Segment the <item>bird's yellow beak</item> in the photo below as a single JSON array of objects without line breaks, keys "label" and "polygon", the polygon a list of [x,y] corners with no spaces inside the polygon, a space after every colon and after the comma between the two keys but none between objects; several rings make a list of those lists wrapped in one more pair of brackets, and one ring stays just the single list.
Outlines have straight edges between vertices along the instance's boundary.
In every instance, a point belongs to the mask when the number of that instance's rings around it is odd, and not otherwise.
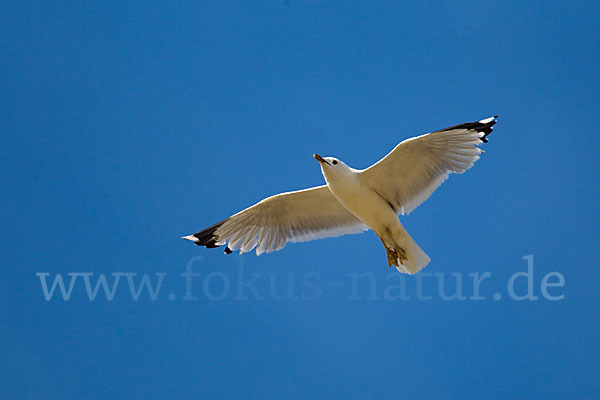
[{"label": "bird's yellow beak", "polygon": [[313,153],[313,157],[318,161],[321,163],[325,163],[325,164],[329,165],[329,164],[324,158],[319,155],[315,153],[314,155]]}]

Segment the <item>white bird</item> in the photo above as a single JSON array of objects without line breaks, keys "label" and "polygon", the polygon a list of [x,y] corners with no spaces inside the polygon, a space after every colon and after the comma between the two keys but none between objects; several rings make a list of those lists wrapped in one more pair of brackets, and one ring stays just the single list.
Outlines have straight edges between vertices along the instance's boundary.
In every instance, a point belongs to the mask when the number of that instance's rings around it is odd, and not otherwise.
[{"label": "white bird", "polygon": [[478,147],[492,131],[498,117],[494,116],[475,122],[465,123],[405,140],[398,145],[385,157],[367,169],[359,170],[350,167],[337,158],[313,155],[319,161],[326,185],[271,196],[244,210],[208,228],[183,238],[192,241],[197,245],[212,248],[226,245],[225,254],[239,249],[241,254],[256,248],[257,255],[282,249],[289,242],[300,242],[363,232],[370,229],[375,232],[385,247],[389,266],[395,265],[400,272],[414,274],[426,266],[431,260],[411,237],[401,224],[398,215],[407,215],[428,198],[448,177],[450,173],[463,173],[474,165],[483,151]]}]

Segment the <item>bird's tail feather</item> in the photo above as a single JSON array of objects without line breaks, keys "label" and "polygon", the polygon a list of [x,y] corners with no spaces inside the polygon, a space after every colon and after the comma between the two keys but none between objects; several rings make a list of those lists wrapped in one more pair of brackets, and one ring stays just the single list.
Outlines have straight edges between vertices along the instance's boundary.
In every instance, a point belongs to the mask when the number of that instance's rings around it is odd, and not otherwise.
[{"label": "bird's tail feather", "polygon": [[400,273],[414,274],[418,272],[426,266],[427,266],[431,259],[429,257],[412,238],[404,228],[401,235],[395,235],[394,240],[398,246],[405,250],[408,260],[403,260],[397,259],[400,265],[396,268]]}]

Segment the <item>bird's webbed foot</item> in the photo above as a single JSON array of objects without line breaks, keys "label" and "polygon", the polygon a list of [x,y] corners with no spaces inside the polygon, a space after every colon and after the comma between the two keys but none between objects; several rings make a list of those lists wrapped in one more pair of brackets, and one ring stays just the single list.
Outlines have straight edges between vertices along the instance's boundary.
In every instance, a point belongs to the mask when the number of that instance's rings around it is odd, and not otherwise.
[{"label": "bird's webbed foot", "polygon": [[389,267],[394,266],[398,266],[403,263],[403,262],[408,260],[408,258],[407,254],[405,250],[401,248],[397,249],[386,247],[387,257],[388,261],[388,265]]},{"label": "bird's webbed foot", "polygon": [[405,261],[408,261],[408,257],[406,252],[404,249],[400,248],[397,250],[395,250],[397,259],[401,261],[399,262],[402,263]]}]

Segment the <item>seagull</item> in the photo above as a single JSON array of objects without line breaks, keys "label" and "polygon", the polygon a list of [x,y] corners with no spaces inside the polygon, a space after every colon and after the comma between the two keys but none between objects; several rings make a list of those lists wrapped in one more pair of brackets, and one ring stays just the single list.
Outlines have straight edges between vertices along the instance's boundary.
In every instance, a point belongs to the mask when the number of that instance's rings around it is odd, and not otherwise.
[{"label": "seagull", "polygon": [[208,248],[225,247],[225,253],[230,254],[237,249],[242,254],[256,249],[257,255],[283,249],[288,242],[301,242],[350,234],[358,234],[370,229],[378,236],[386,250],[388,266],[395,266],[401,273],[414,274],[429,264],[430,259],[404,228],[399,219],[398,215],[407,215],[426,200],[448,177],[450,173],[461,174],[473,166],[483,151],[477,146],[488,142],[487,136],[492,132],[497,116],[472,122],[460,124],[402,141],[386,156],[368,168],[361,170],[352,168],[338,158],[313,155],[319,163],[326,185],[274,195],[203,230],[182,238]]}]

